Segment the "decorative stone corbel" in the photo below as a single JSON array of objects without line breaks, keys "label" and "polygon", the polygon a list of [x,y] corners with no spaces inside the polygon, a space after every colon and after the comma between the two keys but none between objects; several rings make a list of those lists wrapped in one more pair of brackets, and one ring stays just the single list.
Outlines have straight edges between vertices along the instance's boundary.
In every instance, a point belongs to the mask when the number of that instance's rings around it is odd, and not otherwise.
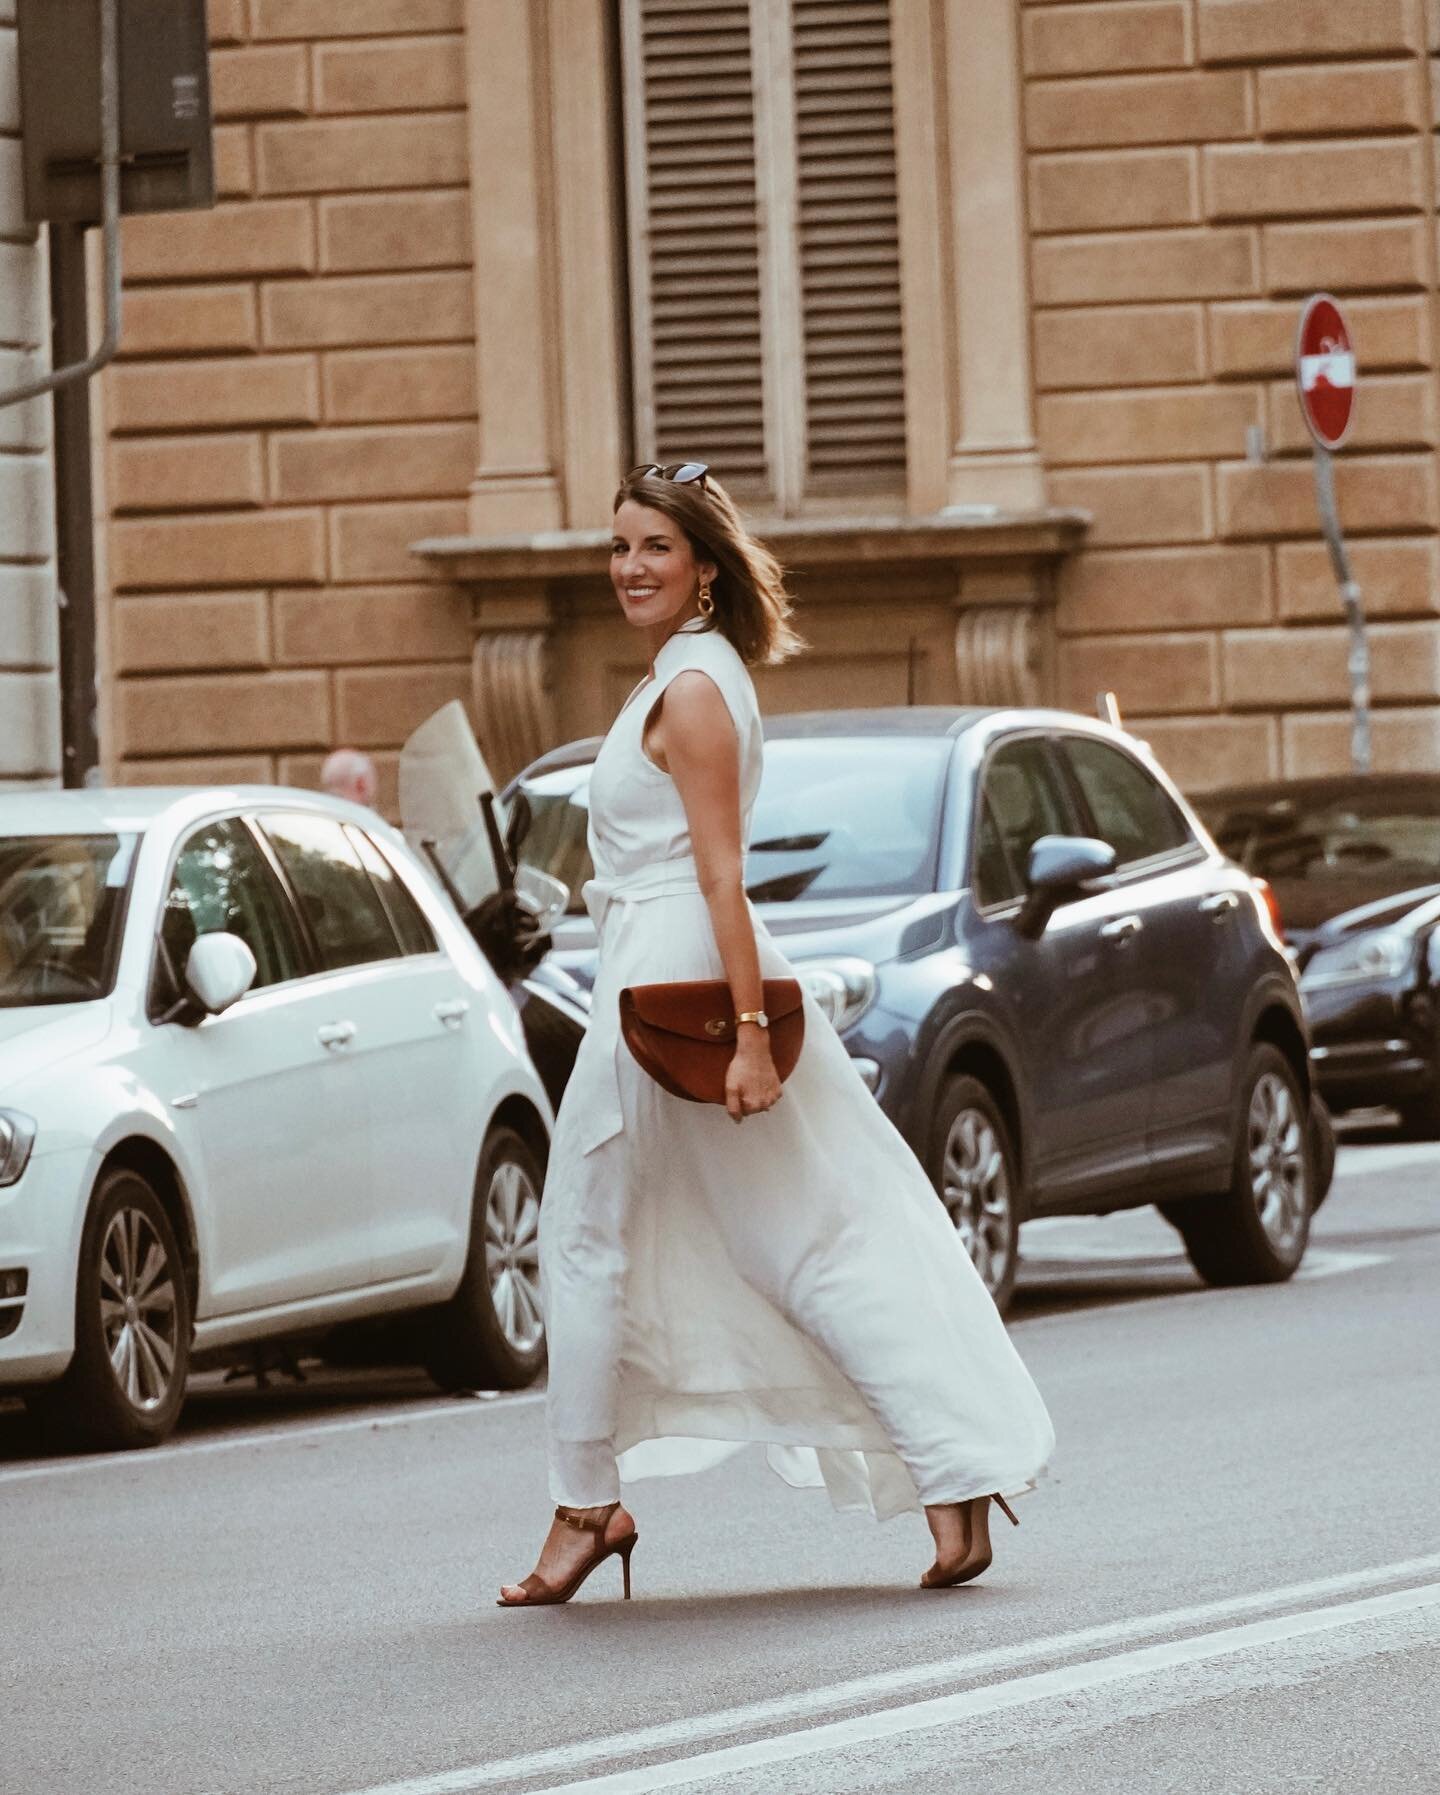
[{"label": "decorative stone corbel", "polygon": [[961,609],[956,620],[955,655],[958,701],[965,706],[1035,706],[1048,701],[1048,615],[1029,605],[1009,604]]},{"label": "decorative stone corbel", "polygon": [[558,740],[548,667],[547,632],[538,628],[480,633],[472,657],[473,702],[481,748],[497,780],[507,780]]}]

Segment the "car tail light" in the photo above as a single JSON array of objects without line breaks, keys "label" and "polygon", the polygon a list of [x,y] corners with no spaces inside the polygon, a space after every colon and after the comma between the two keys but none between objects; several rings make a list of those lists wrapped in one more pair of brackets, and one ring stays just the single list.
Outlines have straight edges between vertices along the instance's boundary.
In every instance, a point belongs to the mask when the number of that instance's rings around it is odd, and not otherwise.
[{"label": "car tail light", "polygon": [[1283,941],[1285,937],[1284,925],[1277,897],[1270,883],[1262,878],[1255,878],[1254,883],[1261,896],[1276,934]]}]

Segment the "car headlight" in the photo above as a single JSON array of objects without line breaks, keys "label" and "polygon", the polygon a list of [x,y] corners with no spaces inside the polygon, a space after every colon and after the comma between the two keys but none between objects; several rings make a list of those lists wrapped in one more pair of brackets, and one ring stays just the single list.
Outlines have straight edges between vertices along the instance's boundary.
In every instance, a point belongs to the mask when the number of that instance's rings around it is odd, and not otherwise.
[{"label": "car headlight", "polygon": [[804,962],[796,966],[796,974],[802,986],[817,1002],[837,1032],[843,1032],[861,1017],[873,1002],[877,987],[875,968],[867,961],[850,957]]},{"label": "car headlight", "polygon": [[1311,990],[1352,983],[1375,982],[1402,976],[1413,965],[1416,949],[1414,937],[1398,931],[1372,931],[1316,953],[1304,970],[1301,981],[1302,989]]},{"label": "car headlight", "polygon": [[0,1108],[0,1187],[12,1185],[17,1182],[28,1164],[35,1137],[36,1125],[33,1119],[24,1113]]}]

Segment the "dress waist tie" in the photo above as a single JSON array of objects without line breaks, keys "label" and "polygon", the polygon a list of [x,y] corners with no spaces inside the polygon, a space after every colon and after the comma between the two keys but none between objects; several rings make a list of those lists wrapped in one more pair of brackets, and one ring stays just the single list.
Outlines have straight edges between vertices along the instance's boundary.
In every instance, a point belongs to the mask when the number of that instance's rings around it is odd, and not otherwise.
[{"label": "dress waist tie", "polygon": [[609,877],[597,874],[582,888],[582,897],[595,926],[602,956],[587,1035],[587,1047],[603,1069],[591,1091],[580,1136],[582,1152],[588,1155],[623,1130],[617,1057],[623,1046],[619,1029],[618,994],[606,978],[603,957],[605,928],[614,906],[643,902],[670,895],[699,894],[698,870],[692,856],[657,861],[627,874]]}]

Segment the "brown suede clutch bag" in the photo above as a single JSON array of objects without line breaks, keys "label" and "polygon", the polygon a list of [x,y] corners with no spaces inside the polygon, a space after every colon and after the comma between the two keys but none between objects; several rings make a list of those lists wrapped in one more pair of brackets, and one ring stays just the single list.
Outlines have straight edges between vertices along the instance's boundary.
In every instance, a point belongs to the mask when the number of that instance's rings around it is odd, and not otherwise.
[{"label": "brown suede clutch bag", "polygon": [[[691,1101],[724,1105],[726,1075],[736,1049],[735,1009],[728,984],[721,979],[632,986],[621,991],[619,1001],[621,1033],[637,1063],[670,1094]],[[764,980],[763,1001],[774,1064],[782,1082],[789,1077],[799,1059],[804,1037],[803,993],[797,979]]]}]

